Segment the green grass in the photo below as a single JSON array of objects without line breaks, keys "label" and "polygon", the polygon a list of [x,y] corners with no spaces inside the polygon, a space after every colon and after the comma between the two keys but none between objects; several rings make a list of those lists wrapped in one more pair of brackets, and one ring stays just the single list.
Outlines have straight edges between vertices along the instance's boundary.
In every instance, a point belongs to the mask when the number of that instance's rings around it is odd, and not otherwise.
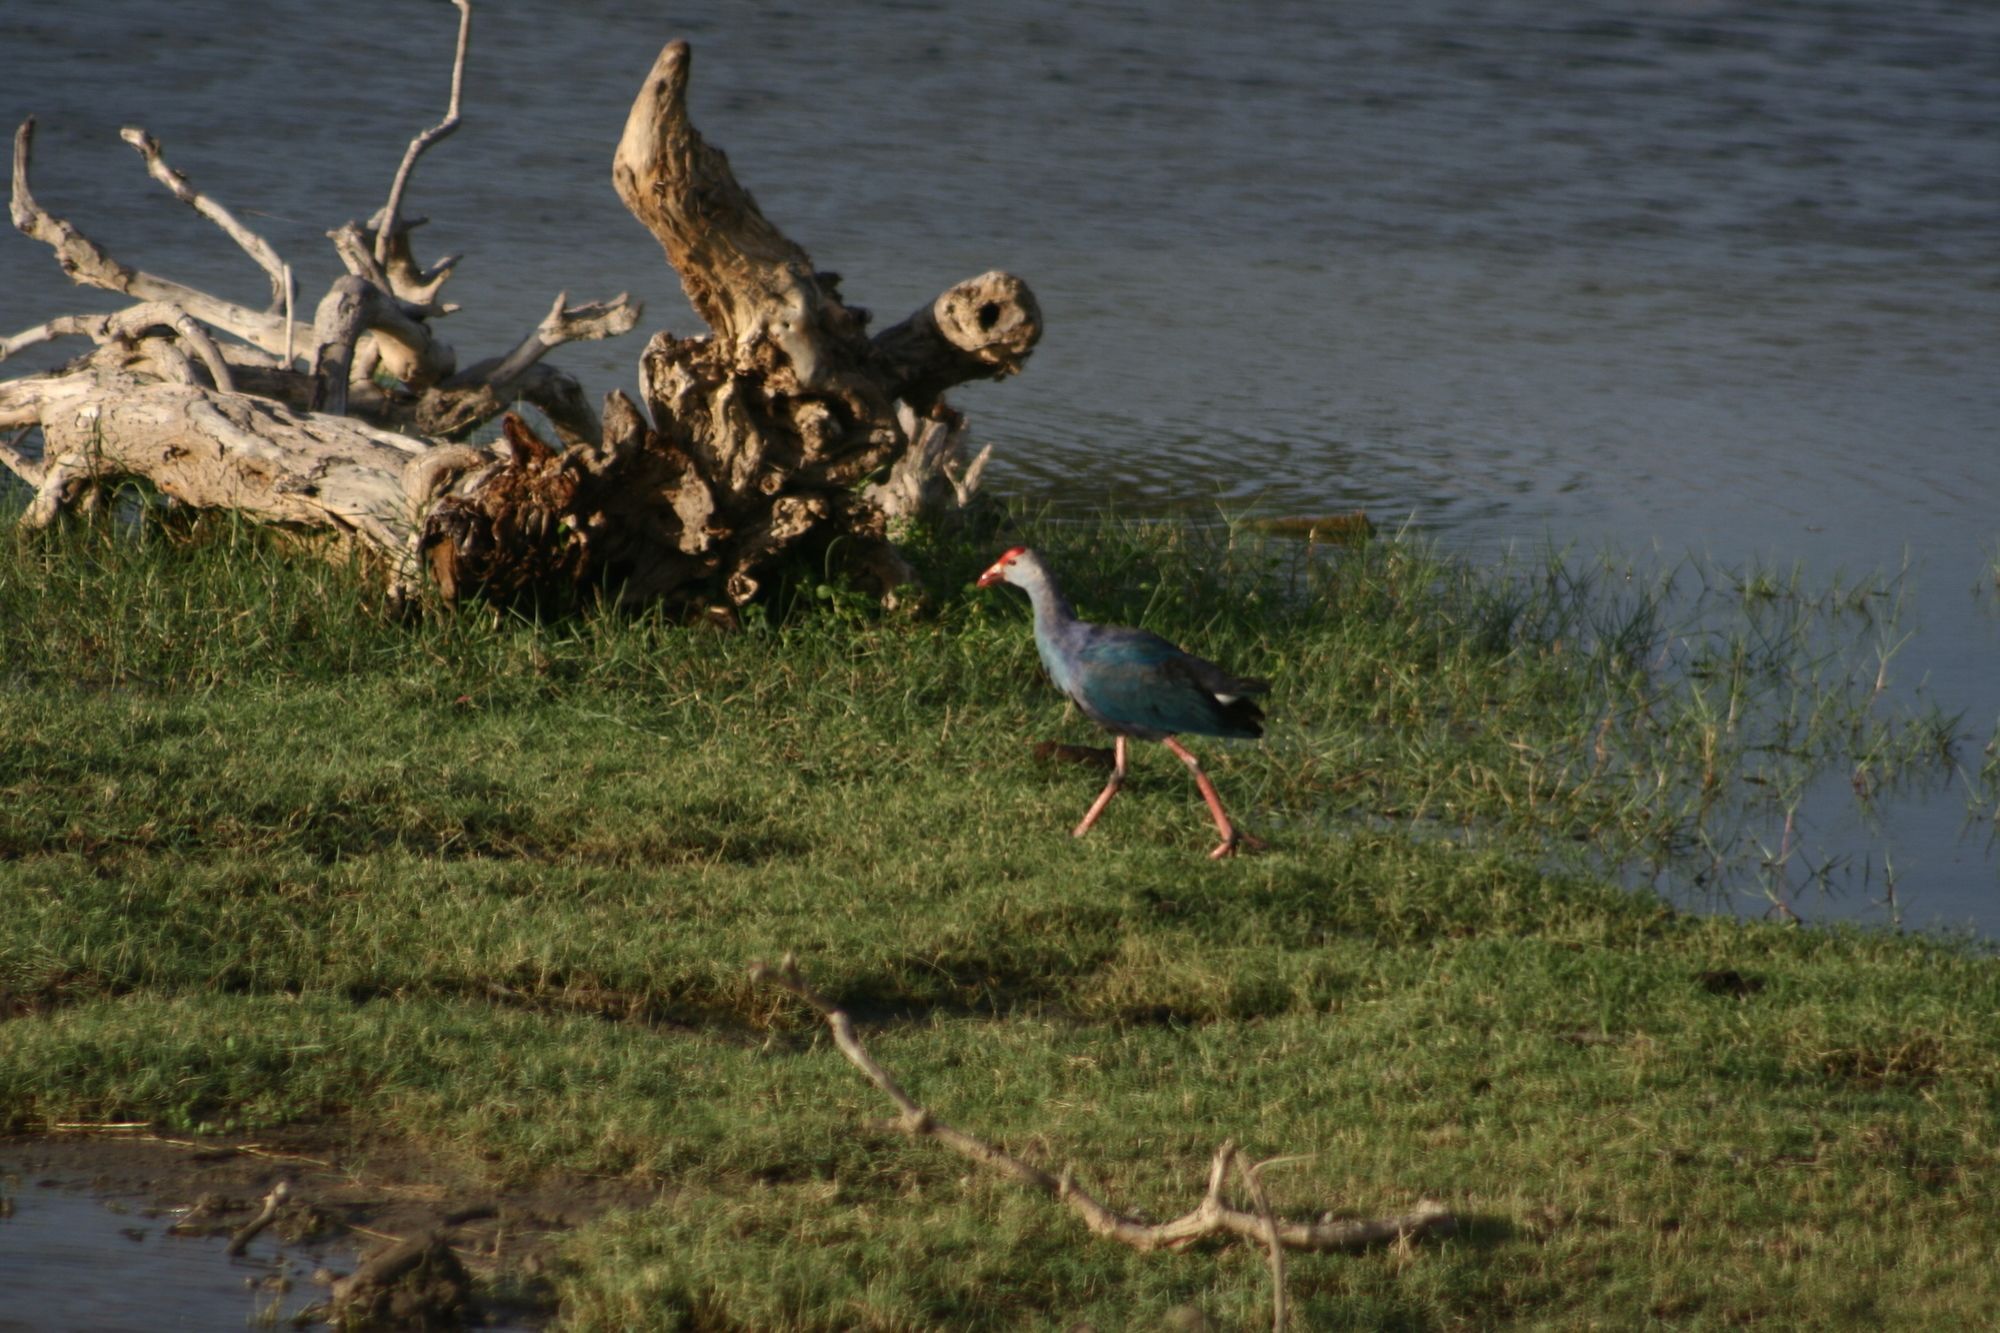
[{"label": "green grass", "polygon": [[650,617],[588,613],[544,624],[474,608],[391,622],[356,576],[214,519],[5,543],[0,573],[0,1130],[31,1133],[56,1121],[148,1119],[180,1133],[352,1116],[505,1179],[581,1171],[658,1184],[661,1203],[578,1233],[558,1277],[574,1328],[1156,1328],[1186,1306],[1231,1329],[1269,1322],[1269,1275],[1255,1246],[1145,1256],[1088,1237],[1063,1211],[885,1126],[886,1109],[796,1003],[748,984],[746,964],[794,950],[816,985],[855,1012],[872,1051],[941,1116],[1157,1217],[1191,1207],[1218,1142],[1293,1160],[1267,1173],[1279,1209],[1377,1214],[1437,1196],[1473,1220],[1458,1239],[1359,1256],[1294,1256],[1289,1279],[1299,1328],[1979,1327],[2000,1301],[1990,1183],[2000,1155],[2000,965],[1967,944],[1689,916],[1611,882],[1637,865],[1743,892],[1801,893],[1757,848],[1813,782],[1864,771],[1871,793],[1954,762],[1949,723],[1891,713],[1874,691],[1882,654],[1898,642],[1894,581],[1817,591],[1773,571],[1632,580],[1604,561],[1484,572],[1392,540],[1323,559],[1222,533],[1108,524],[1033,530],[1087,615],[1145,623],[1275,685],[1264,745],[1198,744],[1231,807],[1273,850],[1228,865],[1204,860],[1213,833],[1180,765],[1141,746],[1135,779],[1087,840],[1067,837],[1099,776],[1031,758],[1034,739],[1093,740],[1040,680],[1019,598],[966,586],[997,545],[935,538],[920,553],[934,580],[926,612],[882,617],[834,588],[730,635]]}]

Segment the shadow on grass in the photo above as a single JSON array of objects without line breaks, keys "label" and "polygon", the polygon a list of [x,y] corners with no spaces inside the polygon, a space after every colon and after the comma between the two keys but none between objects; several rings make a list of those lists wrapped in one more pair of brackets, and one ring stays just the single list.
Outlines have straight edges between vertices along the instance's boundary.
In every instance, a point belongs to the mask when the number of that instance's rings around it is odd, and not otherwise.
[{"label": "shadow on grass", "polygon": [[1458,1214],[1458,1226],[1451,1239],[1452,1244],[1463,1245],[1476,1249],[1490,1249],[1515,1240],[1524,1233],[1513,1219],[1491,1214]]}]

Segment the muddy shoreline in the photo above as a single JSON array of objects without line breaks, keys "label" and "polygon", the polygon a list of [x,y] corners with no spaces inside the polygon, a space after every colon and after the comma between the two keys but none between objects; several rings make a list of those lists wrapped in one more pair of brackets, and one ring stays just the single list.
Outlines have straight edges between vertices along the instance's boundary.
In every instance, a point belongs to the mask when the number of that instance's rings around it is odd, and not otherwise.
[{"label": "muddy shoreline", "polygon": [[[557,1311],[549,1271],[562,1235],[611,1209],[642,1207],[658,1198],[658,1190],[623,1181],[576,1176],[544,1177],[528,1183],[497,1183],[407,1141],[335,1124],[289,1127],[258,1135],[198,1139],[139,1129],[97,1129],[0,1139],[0,1176],[13,1196],[53,1189],[127,1201],[172,1234],[226,1236],[242,1230],[280,1181],[287,1190],[266,1237],[279,1243],[355,1256],[347,1262],[329,1261],[323,1281],[343,1276],[368,1259],[435,1232],[472,1279],[475,1304],[468,1323],[534,1328],[549,1322]],[[110,1254],[101,1278],[116,1281],[116,1254]]]}]

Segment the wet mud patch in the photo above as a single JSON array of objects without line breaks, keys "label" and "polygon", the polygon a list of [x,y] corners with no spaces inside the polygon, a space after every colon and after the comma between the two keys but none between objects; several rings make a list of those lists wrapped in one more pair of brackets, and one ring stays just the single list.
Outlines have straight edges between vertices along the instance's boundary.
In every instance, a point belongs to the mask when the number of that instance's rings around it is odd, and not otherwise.
[{"label": "wet mud patch", "polygon": [[[554,1291],[546,1276],[560,1236],[610,1209],[656,1203],[658,1190],[623,1182],[576,1178],[546,1179],[527,1186],[494,1186],[412,1144],[333,1125],[298,1127],[248,1139],[185,1140],[128,1132],[0,1139],[0,1274],[10,1261],[21,1268],[1,1326],[26,1328],[233,1327],[264,1318],[282,1322],[342,1300],[393,1327],[538,1328],[555,1317]],[[266,1224],[245,1238],[250,1222],[268,1213]]]}]

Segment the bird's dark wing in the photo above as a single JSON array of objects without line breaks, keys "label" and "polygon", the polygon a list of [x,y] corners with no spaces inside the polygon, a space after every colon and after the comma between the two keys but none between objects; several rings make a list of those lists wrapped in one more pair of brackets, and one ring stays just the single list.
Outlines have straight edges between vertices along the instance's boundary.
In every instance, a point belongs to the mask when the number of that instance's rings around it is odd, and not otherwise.
[{"label": "bird's dark wing", "polygon": [[1200,687],[1218,696],[1237,697],[1267,693],[1271,685],[1267,679],[1238,677],[1212,662],[1181,651],[1178,656],[1179,664]]},{"label": "bird's dark wing", "polygon": [[1246,696],[1268,689],[1267,682],[1239,678],[1210,662],[1191,655],[1150,631],[1122,627],[1078,626],[1085,631],[1067,643],[1074,666],[1071,693],[1089,717],[1112,729],[1146,737],[1183,733],[1244,737],[1261,736],[1262,711]]}]

